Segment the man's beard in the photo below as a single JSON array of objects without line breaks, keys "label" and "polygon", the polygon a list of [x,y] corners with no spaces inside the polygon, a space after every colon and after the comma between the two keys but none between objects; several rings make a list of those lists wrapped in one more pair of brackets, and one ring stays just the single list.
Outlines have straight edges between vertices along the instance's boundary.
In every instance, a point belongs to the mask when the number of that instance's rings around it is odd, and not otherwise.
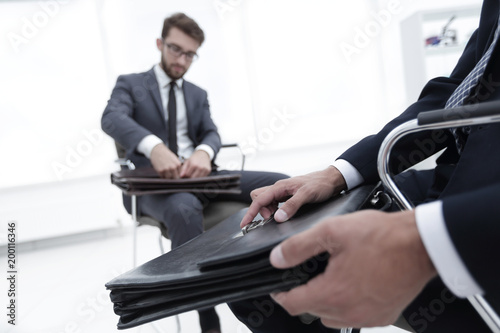
[{"label": "man's beard", "polygon": [[176,80],[182,78],[183,76],[186,72],[186,70],[183,71],[180,75],[173,72],[171,68],[167,66],[167,64],[163,56],[162,55],[161,61],[161,65],[166,74],[172,79]]}]

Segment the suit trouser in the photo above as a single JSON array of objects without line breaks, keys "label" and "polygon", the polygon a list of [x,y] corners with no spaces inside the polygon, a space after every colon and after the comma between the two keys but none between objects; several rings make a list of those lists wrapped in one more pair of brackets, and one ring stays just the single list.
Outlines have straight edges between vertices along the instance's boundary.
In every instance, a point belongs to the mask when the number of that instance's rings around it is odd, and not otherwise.
[{"label": "suit trouser", "polygon": [[138,208],[141,214],[150,216],[164,223],[168,230],[169,236],[171,240],[173,249],[181,245],[187,241],[197,236],[203,232],[203,209],[208,203],[219,200],[232,200],[247,203],[251,203],[250,192],[257,188],[270,185],[281,179],[288,178],[288,176],[280,173],[253,171],[231,171],[223,170],[216,171],[212,174],[225,174],[234,173],[241,174],[241,194],[224,194],[214,195],[185,193],[150,195],[145,195],[140,197],[138,201]]},{"label": "suit trouser", "polygon": [[328,328],[321,324],[320,320],[315,320],[310,323],[304,323],[298,316],[292,317],[284,309],[268,296],[261,296],[263,297],[254,298],[237,302],[228,303],[228,305],[237,318],[242,322],[254,333],[338,333],[340,330]]}]

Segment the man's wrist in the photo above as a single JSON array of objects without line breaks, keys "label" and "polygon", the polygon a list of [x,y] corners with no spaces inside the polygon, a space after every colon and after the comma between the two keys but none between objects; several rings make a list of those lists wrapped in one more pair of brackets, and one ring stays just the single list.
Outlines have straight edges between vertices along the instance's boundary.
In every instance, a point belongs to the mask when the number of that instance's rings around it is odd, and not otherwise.
[{"label": "man's wrist", "polygon": [[346,189],[350,190],[360,185],[364,182],[364,178],[359,172],[352,164],[345,160],[338,159],[332,163],[332,166],[336,168],[341,174],[343,178],[346,185]]},{"label": "man's wrist", "polygon": [[347,189],[347,185],[343,175],[337,168],[331,165],[330,165],[323,171],[328,179],[331,181],[331,185],[334,189],[336,193],[338,193],[342,191]]},{"label": "man's wrist", "polygon": [[398,214],[402,222],[406,222],[408,227],[407,230],[408,239],[402,238],[404,244],[410,244],[411,252],[415,254],[420,266],[422,273],[427,276],[429,280],[437,275],[437,271],[430,257],[424,244],[418,229],[416,218],[415,210],[407,210],[394,214]]},{"label": "man's wrist", "polygon": [[199,154],[203,154],[203,156],[207,156],[206,157],[209,161],[211,160],[210,157],[209,153],[206,151],[202,149],[198,149],[193,153]]},{"label": "man's wrist", "polygon": [[214,158],[215,154],[214,150],[208,145],[206,144],[201,144],[195,148],[195,151],[203,151],[208,154],[210,161]]},{"label": "man's wrist", "polygon": [[159,144],[163,144],[163,142],[161,139],[154,135],[147,135],[147,136],[143,138],[140,142],[137,147],[137,151],[141,153],[147,157],[149,159],[151,159],[151,155],[154,148]]}]

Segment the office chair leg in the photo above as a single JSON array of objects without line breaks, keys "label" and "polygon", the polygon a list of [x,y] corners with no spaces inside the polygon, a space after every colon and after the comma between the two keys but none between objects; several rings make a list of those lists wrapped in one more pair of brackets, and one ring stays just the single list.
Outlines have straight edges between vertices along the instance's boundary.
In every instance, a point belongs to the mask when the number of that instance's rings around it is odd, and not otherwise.
[{"label": "office chair leg", "polygon": [[161,254],[164,254],[165,253],[163,244],[162,239],[163,238],[161,233],[160,231],[159,239],[159,243]]},{"label": "office chair leg", "polygon": [[175,316],[177,327],[177,333],[180,333],[181,331],[181,326],[180,322],[179,315],[177,315]]},{"label": "office chair leg", "polygon": [[137,217],[136,196],[132,194],[131,199],[131,203],[133,226],[133,268],[137,267],[136,266],[137,240],[137,226],[138,224]]}]

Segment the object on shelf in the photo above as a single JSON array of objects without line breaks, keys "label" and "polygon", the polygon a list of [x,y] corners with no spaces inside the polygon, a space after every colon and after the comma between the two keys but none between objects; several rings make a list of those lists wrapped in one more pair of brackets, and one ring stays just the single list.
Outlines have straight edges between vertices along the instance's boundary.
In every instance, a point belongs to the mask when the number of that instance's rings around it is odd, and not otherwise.
[{"label": "object on shelf", "polygon": [[433,36],[426,38],[425,43],[426,47],[441,46],[452,46],[457,44],[457,31],[454,29],[449,29],[449,27],[452,22],[456,17],[454,14],[449,20],[442,30],[441,34],[437,36]]}]

